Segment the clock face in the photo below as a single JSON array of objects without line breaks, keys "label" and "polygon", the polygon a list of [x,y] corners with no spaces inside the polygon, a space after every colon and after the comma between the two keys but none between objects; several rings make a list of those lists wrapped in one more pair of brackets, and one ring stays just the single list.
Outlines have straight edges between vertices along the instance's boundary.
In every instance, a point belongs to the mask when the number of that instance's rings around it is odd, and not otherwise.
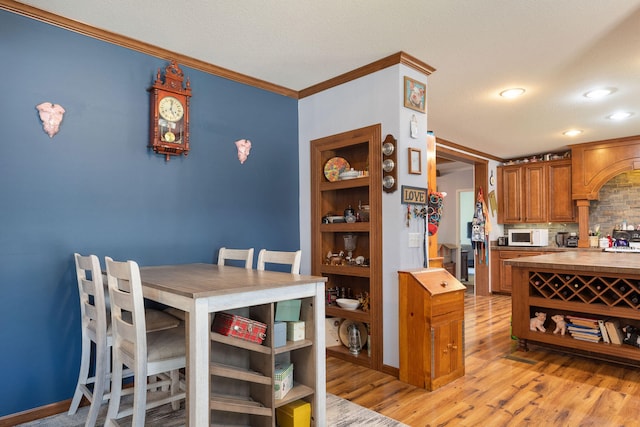
[{"label": "clock face", "polygon": [[184,107],[182,103],[177,99],[171,96],[168,96],[161,99],[159,103],[159,108],[158,110],[161,117],[167,120],[172,122],[176,122],[183,118],[184,112]]}]

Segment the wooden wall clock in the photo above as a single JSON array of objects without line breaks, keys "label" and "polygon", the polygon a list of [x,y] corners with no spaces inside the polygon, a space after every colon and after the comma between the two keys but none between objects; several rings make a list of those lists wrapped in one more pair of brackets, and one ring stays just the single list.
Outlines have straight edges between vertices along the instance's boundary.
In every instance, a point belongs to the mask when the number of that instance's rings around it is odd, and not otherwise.
[{"label": "wooden wall clock", "polygon": [[149,145],[156,153],[165,155],[167,161],[174,155],[188,155],[190,149],[189,142],[189,106],[191,94],[190,82],[187,77],[186,85],[183,85],[184,76],[176,61],[172,60],[165,69],[163,82],[161,78],[161,69],[158,70],[155,82],[149,90],[151,94],[151,114],[150,141]]}]

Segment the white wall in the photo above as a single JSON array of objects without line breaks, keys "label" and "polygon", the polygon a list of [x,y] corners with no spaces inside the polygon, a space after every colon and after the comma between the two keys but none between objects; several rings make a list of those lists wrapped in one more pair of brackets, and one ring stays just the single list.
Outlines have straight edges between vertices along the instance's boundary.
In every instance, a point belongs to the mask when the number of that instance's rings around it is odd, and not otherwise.
[{"label": "white wall", "polygon": [[[300,244],[303,254],[301,268],[302,274],[309,274],[311,269],[310,198],[310,141],[319,138],[378,123],[382,123],[382,136],[392,135],[398,140],[398,191],[390,194],[383,193],[383,346],[383,364],[399,368],[398,331],[398,270],[422,267],[422,248],[408,248],[408,233],[419,230],[421,221],[413,220],[408,229],[406,225],[406,207],[400,204],[401,185],[407,185],[426,188],[426,145],[427,115],[403,107],[403,77],[407,76],[426,83],[426,76],[404,65],[399,64],[300,100],[299,105],[300,212]],[[408,175],[408,151],[409,147],[422,149],[422,175]],[[410,121],[414,113],[418,121],[419,139],[410,138]]]}]

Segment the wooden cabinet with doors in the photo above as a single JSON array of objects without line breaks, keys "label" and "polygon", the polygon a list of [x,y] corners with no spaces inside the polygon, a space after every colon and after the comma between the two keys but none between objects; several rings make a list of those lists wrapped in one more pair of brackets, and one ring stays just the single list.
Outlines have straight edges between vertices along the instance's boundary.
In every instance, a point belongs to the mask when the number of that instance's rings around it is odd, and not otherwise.
[{"label": "wooden cabinet with doors", "polygon": [[434,390],[464,375],[465,370],[464,357],[463,325],[464,321],[464,295],[466,288],[457,279],[442,268],[428,268],[424,269],[399,272],[399,332],[400,380],[428,390]]},{"label": "wooden cabinet with doors", "polygon": [[548,189],[549,193],[548,202],[548,222],[576,222],[576,205],[572,198],[572,165],[571,160],[552,161],[548,165]]},{"label": "wooden cabinet with doors", "polygon": [[523,223],[565,222],[575,222],[575,204],[572,199],[571,190],[571,160],[557,160],[553,161],[503,166],[497,167],[498,189],[498,223],[506,224]]},{"label": "wooden cabinet with doors", "polygon": [[545,164],[539,163],[535,163],[523,167],[523,183],[521,195],[521,202],[523,206],[524,218],[524,222],[533,223],[547,222],[547,178],[546,173],[547,169]]},{"label": "wooden cabinet with doors", "polygon": [[512,223],[523,222],[522,201],[522,168],[518,166],[497,167],[498,191],[499,196],[498,203],[498,223]]},{"label": "wooden cabinet with doors", "polygon": [[[312,274],[327,277],[327,289],[344,290],[350,297],[369,296],[365,306],[354,310],[346,310],[333,303],[328,303],[325,308],[326,315],[349,322],[357,322],[365,325],[368,337],[362,335],[363,347],[359,354],[352,354],[345,345],[327,347],[326,354],[382,371],[382,153],[381,125],[377,124],[311,141],[311,235],[312,245],[311,256]],[[364,173],[357,177],[341,179],[331,172],[332,164],[346,164],[351,168]],[[350,206],[358,213],[358,206],[369,206],[368,212],[362,212],[355,222],[344,222],[344,210]],[[345,239],[353,239],[354,235],[356,240],[351,259],[345,258],[348,252]],[[340,257],[341,251],[345,256]]]},{"label": "wooden cabinet with doors", "polygon": [[511,266],[505,263],[506,260],[522,257],[540,255],[546,252],[541,251],[521,250],[508,250],[492,249],[491,260],[491,288],[492,292],[505,293],[511,294],[512,290]]}]

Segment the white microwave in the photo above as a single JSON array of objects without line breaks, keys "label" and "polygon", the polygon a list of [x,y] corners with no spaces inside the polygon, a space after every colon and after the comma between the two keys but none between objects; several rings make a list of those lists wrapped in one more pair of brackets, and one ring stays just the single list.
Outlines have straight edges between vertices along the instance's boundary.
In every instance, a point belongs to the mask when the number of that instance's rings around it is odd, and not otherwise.
[{"label": "white microwave", "polygon": [[508,232],[508,246],[526,246],[539,247],[548,246],[549,243],[548,238],[548,229],[510,229]]}]

